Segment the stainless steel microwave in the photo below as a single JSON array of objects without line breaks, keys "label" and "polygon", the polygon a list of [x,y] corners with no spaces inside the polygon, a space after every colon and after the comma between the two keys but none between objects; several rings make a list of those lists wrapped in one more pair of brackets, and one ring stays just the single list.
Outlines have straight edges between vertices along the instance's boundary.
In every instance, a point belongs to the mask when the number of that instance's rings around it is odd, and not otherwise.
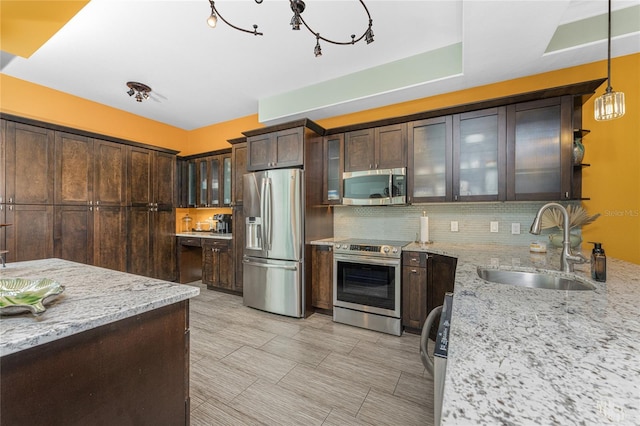
[{"label": "stainless steel microwave", "polygon": [[392,169],[381,169],[343,173],[343,204],[348,205],[399,205],[406,204],[406,168],[394,168]]}]

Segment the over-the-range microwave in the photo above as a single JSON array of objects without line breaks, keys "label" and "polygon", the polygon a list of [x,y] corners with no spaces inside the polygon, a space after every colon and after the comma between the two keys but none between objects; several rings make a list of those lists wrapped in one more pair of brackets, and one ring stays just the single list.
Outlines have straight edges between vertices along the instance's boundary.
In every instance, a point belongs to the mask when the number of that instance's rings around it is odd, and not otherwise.
[{"label": "over-the-range microwave", "polygon": [[395,168],[391,169],[381,169],[351,172],[343,172],[343,197],[342,204],[347,205],[399,205],[406,204],[406,168]]}]

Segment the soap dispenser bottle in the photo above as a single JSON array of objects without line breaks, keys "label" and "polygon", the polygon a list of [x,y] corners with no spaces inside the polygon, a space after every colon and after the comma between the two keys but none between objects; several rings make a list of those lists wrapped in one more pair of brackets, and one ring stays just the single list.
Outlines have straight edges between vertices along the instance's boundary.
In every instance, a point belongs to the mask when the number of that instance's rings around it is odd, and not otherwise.
[{"label": "soap dispenser bottle", "polygon": [[601,243],[597,242],[592,242],[594,245],[591,256],[591,275],[593,280],[600,282],[606,282],[606,257],[604,249],[601,247]]}]

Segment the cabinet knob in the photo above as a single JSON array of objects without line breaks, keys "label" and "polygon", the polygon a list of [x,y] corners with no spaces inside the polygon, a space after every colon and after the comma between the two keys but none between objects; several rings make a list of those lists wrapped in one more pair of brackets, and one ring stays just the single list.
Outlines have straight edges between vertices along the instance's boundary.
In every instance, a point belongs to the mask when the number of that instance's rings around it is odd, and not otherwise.
[{"label": "cabinet knob", "polygon": [[93,207],[91,205],[89,208],[89,211],[93,211]]},{"label": "cabinet knob", "polygon": [[98,199],[96,202],[96,205],[100,205],[100,201]]},{"label": "cabinet knob", "polygon": [[13,199],[11,196],[9,199],[9,203],[13,203]]}]

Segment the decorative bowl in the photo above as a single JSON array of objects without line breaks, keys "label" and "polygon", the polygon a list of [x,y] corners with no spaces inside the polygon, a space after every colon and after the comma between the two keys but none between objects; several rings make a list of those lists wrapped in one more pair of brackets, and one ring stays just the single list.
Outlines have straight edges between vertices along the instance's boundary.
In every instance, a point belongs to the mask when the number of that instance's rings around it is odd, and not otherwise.
[{"label": "decorative bowl", "polygon": [[46,309],[44,305],[54,299],[64,291],[65,287],[61,285],[57,282],[47,278],[35,279],[13,278],[2,278],[0,281],[0,314],[5,315],[9,315],[16,314],[28,311],[35,315],[43,313]]}]

